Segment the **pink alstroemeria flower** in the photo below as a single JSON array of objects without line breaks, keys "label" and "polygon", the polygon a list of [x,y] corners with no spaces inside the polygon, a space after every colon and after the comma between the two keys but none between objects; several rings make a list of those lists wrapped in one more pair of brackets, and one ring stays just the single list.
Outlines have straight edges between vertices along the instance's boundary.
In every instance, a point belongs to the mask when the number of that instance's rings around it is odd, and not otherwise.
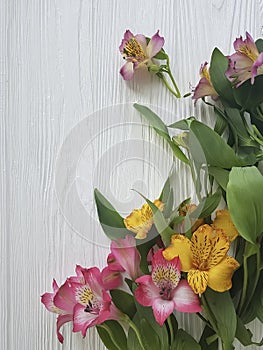
[{"label": "pink alstroemeria flower", "polygon": [[[40,301],[44,304],[48,311],[58,314],[57,321],[57,336],[59,341],[63,344],[64,338],[60,332],[59,332],[62,325],[68,322],[73,321],[73,309],[75,305],[75,297],[71,293],[67,293],[64,296],[64,290],[67,290],[68,280],[59,288],[55,280],[53,280],[53,293],[47,293],[43,294]],[[57,303],[55,302],[55,298],[60,301]]]},{"label": "pink alstroemeria flower", "polygon": [[110,290],[118,288],[123,282],[122,273],[123,272],[125,271],[123,267],[118,263],[116,259],[112,253],[111,252],[108,256],[107,260],[108,266],[103,269],[102,272],[102,279],[105,289]]},{"label": "pink alstroemeria flower", "polygon": [[235,53],[228,57],[229,59],[229,67],[226,73],[227,78],[237,87],[238,87],[246,81],[250,79],[253,86],[255,80],[255,76],[263,74],[263,52],[259,53],[259,52],[253,39],[250,34],[246,31],[246,39],[243,40],[242,36],[241,36],[235,40],[234,45]]},{"label": "pink alstroemeria flower", "polygon": [[207,68],[208,62],[205,62],[205,63],[201,65],[199,74],[200,72],[201,80],[200,78],[198,85],[195,87],[194,91],[194,95],[191,97],[196,101],[194,102],[196,105],[197,100],[206,96],[211,96],[215,101],[218,97],[218,95],[211,82],[209,71],[208,66]]},{"label": "pink alstroemeria flower", "polygon": [[[82,270],[83,275],[84,279],[84,284],[75,284],[73,287],[76,300],[76,304],[74,307],[73,316],[73,332],[81,331],[83,336],[85,336],[87,329],[95,325],[101,324],[103,322],[111,318],[111,297],[107,292],[103,284],[102,280],[101,273],[97,267],[93,267],[91,268]],[[72,292],[69,289],[68,293]]]},{"label": "pink alstroemeria flower", "polygon": [[133,280],[142,275],[140,267],[140,261],[141,257],[136,247],[136,240],[132,235],[128,234],[124,239],[119,238],[111,242],[111,251],[112,255],[116,260],[116,262],[120,265],[121,269],[118,271],[122,272],[123,270],[127,272],[130,278]]},{"label": "pink alstroemeria flower", "polygon": [[125,65],[120,69],[120,73],[125,80],[132,80],[135,70],[142,67],[146,67],[152,63],[152,59],[162,48],[164,44],[164,38],[159,36],[159,31],[156,32],[150,40],[148,44],[145,36],[141,34],[134,35],[130,30],[126,30],[124,37],[119,48],[120,51],[123,57],[126,61]]},{"label": "pink alstroemeria flower", "polygon": [[198,296],[193,291],[186,280],[180,280],[181,276],[181,270],[180,261],[178,257],[168,261],[162,256],[163,248],[154,254],[152,261],[152,271],[151,275],[144,275],[135,280],[140,285],[135,291],[135,296],[138,302],[144,306],[151,306],[156,320],[161,327],[165,321],[174,310],[181,312],[200,312],[201,310],[200,302]]}]

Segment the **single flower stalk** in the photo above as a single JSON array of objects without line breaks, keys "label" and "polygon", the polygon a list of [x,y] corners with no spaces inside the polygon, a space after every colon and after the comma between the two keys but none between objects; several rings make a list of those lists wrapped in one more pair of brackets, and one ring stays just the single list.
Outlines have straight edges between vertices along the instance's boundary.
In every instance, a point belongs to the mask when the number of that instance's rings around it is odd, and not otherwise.
[{"label": "single flower stalk", "polygon": [[[130,30],[126,30],[122,41],[119,50],[126,62],[120,69],[120,73],[124,80],[131,80],[133,77],[136,70],[141,69],[145,69],[161,78],[167,88],[175,97],[179,98],[181,95],[170,69],[169,58],[163,49],[164,42],[164,38],[159,35],[159,29],[150,39],[141,34],[134,35]],[[153,60],[158,60],[156,59],[166,60],[166,64],[159,65]],[[172,83],[172,87],[165,77],[164,73],[168,75]]]},{"label": "single flower stalk", "polygon": [[152,261],[152,271],[151,275],[146,275],[139,277],[136,281],[139,285],[135,292],[135,296],[138,302],[144,306],[151,306],[153,310],[154,316],[157,322],[162,326],[167,318],[171,315],[174,310],[181,312],[200,312],[201,308],[199,298],[194,293],[186,280],[181,280],[181,266],[179,258],[175,257],[168,262],[163,256],[163,248],[154,254]]},{"label": "single flower stalk", "polygon": [[192,99],[193,99],[195,104],[196,104],[197,100],[201,98],[203,98],[207,96],[211,96],[213,100],[217,100],[218,96],[218,95],[212,84],[209,72],[208,66],[208,62],[206,62],[200,66],[200,75],[201,79],[199,81],[198,85],[195,87],[194,92]]},{"label": "single flower stalk", "polygon": [[[135,209],[124,219],[124,223],[127,229],[135,233],[136,234],[135,238],[138,239],[145,239],[153,224],[153,215],[152,210],[149,205],[146,203],[139,209]],[[164,207],[164,203],[161,202],[161,201],[157,199],[153,202],[158,209],[162,211]]]},{"label": "single flower stalk", "polygon": [[207,287],[219,292],[223,292],[230,289],[232,285],[232,276],[234,271],[239,267],[239,263],[232,257],[227,255],[230,247],[230,242],[228,238],[221,229],[215,228],[206,224],[199,227],[192,236],[191,240],[182,235],[173,235],[171,241],[171,245],[163,251],[163,255],[168,260],[174,259],[174,257],[179,256],[182,267],[182,271],[187,272],[187,279],[189,284],[195,293],[200,294],[204,293]]},{"label": "single flower stalk", "polygon": [[246,81],[250,79],[252,86],[255,81],[255,77],[263,74],[263,52],[259,53],[256,45],[253,39],[250,34],[246,31],[246,39],[243,40],[242,36],[236,39],[234,43],[234,48],[236,52],[228,57],[229,61],[229,66],[226,72],[227,77],[237,89],[241,85]]}]

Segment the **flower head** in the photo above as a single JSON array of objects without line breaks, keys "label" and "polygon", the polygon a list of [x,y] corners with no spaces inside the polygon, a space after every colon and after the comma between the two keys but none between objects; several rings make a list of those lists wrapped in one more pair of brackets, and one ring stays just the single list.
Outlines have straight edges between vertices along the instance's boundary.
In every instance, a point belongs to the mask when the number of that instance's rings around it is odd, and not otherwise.
[{"label": "flower head", "polygon": [[[124,223],[127,228],[128,229],[136,234],[135,238],[139,239],[143,239],[147,237],[147,234],[150,230],[153,224],[153,215],[152,210],[148,204],[146,203],[139,209],[135,209],[124,219]],[[163,210],[164,205],[160,200],[156,200],[152,203],[154,203],[156,207],[158,207],[159,210]]]},{"label": "flower head", "polygon": [[152,306],[153,311],[156,321],[162,326],[165,321],[171,313],[175,310],[182,312],[197,312],[202,311],[198,297],[193,292],[186,280],[180,280],[181,276],[181,269],[179,257],[175,257],[169,261],[165,260],[162,254],[164,250],[159,250],[154,255],[152,261],[152,271],[151,275],[145,275],[140,277],[135,281],[140,285],[135,291],[135,296],[138,302],[144,306]]},{"label": "flower head", "polygon": [[228,57],[229,59],[229,65],[228,69],[226,73],[227,78],[237,87],[238,87],[246,81],[251,79],[251,84],[254,84],[255,76],[263,74],[263,52],[259,53],[256,45],[253,39],[250,34],[246,31],[246,39],[243,40],[242,36],[241,36],[235,40],[234,45],[235,53]]},{"label": "flower head", "polygon": [[162,48],[164,44],[164,38],[159,36],[159,31],[156,32],[150,40],[148,44],[145,36],[141,34],[134,35],[130,30],[126,30],[124,37],[119,48],[120,51],[123,57],[126,61],[125,65],[121,68],[120,73],[125,80],[131,80],[133,77],[134,71],[139,68],[146,67],[152,64],[152,59]]},{"label": "flower head", "polygon": [[163,253],[164,257],[169,260],[173,259],[175,256],[179,256],[182,267],[182,271],[188,272],[187,279],[189,284],[196,294],[201,294],[206,290],[207,286],[216,291],[222,292],[230,289],[232,285],[232,281],[231,280],[234,270],[239,267],[239,263],[232,257],[227,255],[230,246],[230,242],[227,236],[220,229],[214,228],[208,225],[201,225],[194,233],[191,240],[182,235],[176,235],[172,236],[171,244]]},{"label": "flower head", "polygon": [[217,99],[218,95],[212,84],[210,77],[209,70],[207,66],[209,62],[206,62],[200,66],[200,74],[201,78],[199,81],[198,85],[195,87],[193,96],[191,97],[195,100],[195,104],[199,98],[202,98],[206,96],[210,96],[215,100]]}]

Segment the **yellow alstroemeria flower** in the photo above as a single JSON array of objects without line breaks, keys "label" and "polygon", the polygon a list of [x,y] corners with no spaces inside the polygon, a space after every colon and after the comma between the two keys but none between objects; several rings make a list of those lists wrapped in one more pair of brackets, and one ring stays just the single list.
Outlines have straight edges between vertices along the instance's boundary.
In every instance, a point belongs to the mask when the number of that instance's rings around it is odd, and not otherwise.
[{"label": "yellow alstroemeria flower", "polygon": [[[124,219],[124,223],[127,229],[135,233],[137,233],[136,234],[135,238],[139,239],[143,239],[147,237],[147,234],[151,228],[153,224],[153,217],[152,210],[148,204],[146,203],[139,209],[135,209]],[[158,199],[153,202],[159,209],[159,210],[163,210],[164,204]]]},{"label": "yellow alstroemeria flower", "polygon": [[239,233],[233,223],[228,210],[220,210],[216,211],[216,216],[213,222],[213,226],[216,228],[222,229],[227,236],[229,237],[230,241],[232,241],[236,239],[239,234]]},{"label": "yellow alstroemeria flower", "polygon": [[201,294],[205,292],[207,286],[216,291],[222,292],[230,289],[232,285],[232,281],[231,281],[234,270],[239,267],[239,263],[232,257],[227,255],[230,246],[230,242],[228,238],[221,229],[218,229],[208,225],[202,225],[195,231],[190,240],[183,235],[173,235],[171,241],[171,245],[163,251],[163,255],[165,259],[170,260],[177,256],[179,256],[181,263],[181,271],[188,272],[187,277],[188,283],[196,294]]}]

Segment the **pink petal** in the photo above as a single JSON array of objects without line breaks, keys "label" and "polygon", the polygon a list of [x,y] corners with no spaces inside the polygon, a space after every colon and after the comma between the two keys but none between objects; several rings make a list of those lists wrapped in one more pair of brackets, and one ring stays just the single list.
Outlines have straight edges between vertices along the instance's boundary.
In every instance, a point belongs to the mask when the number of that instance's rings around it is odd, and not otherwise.
[{"label": "pink petal", "polygon": [[131,80],[133,78],[134,72],[134,64],[131,62],[127,62],[123,65],[125,66],[122,66],[120,70],[120,74],[121,74],[124,80]]},{"label": "pink petal", "polygon": [[174,307],[177,311],[182,312],[189,312],[191,313],[198,312],[202,311],[199,298],[198,297],[193,291],[186,280],[181,280],[178,285],[176,289],[174,291],[173,302],[174,300]]},{"label": "pink petal", "polygon": [[156,298],[154,301],[152,306],[154,315],[157,322],[162,326],[165,321],[168,317],[173,312],[174,308],[174,302],[171,300],[163,300],[160,298]]},{"label": "pink petal", "polygon": [[104,287],[106,290],[110,290],[118,288],[122,283],[123,282],[121,273],[117,271],[112,271],[109,267],[105,267],[102,271],[101,276],[102,274],[102,280]]},{"label": "pink petal", "polygon": [[159,298],[160,297],[159,292],[159,290],[152,281],[152,280],[151,276],[147,275],[145,275],[140,277],[134,282],[139,283],[139,287],[135,290],[135,297],[136,299],[141,305],[146,306],[152,306],[152,304],[155,298]]},{"label": "pink petal", "polygon": [[118,262],[115,257],[114,254],[110,253],[107,258],[107,260],[108,268],[113,271],[122,272],[126,271],[125,270]]},{"label": "pink petal", "polygon": [[59,339],[60,343],[63,343],[64,339],[64,338],[60,332],[59,331],[62,325],[73,320],[73,315],[68,315],[69,314],[65,315],[59,315],[57,319],[57,333],[58,341]]},{"label": "pink petal", "polygon": [[85,281],[86,285],[87,283],[94,294],[101,295],[104,288],[102,280],[102,278],[100,270],[96,267],[94,267],[87,269],[83,269],[82,271]]},{"label": "pink petal", "polygon": [[147,53],[147,57],[151,58],[155,56],[162,48],[164,44],[164,37],[160,37],[159,34],[159,29],[153,36],[147,46],[146,53]]},{"label": "pink petal", "polygon": [[147,43],[146,38],[145,36],[141,34],[137,34],[135,37],[135,38],[141,46],[144,52],[146,52]]},{"label": "pink petal", "polygon": [[199,98],[202,98],[206,96],[210,96],[214,97],[218,96],[217,92],[215,90],[208,80],[204,77],[200,79],[200,80],[194,91],[194,95],[191,98],[195,100],[195,104]]},{"label": "pink petal", "polygon": [[78,284],[71,283],[67,280],[59,289],[54,298],[54,305],[65,312],[69,314],[73,314],[73,309],[76,303],[75,292],[78,285]]},{"label": "pink petal", "polygon": [[124,34],[124,38],[123,38],[120,46],[119,47],[120,52],[122,53],[124,48],[126,44],[130,39],[134,37],[133,33],[129,30],[126,30]]},{"label": "pink petal", "polygon": [[[263,52],[261,52],[258,57],[257,59],[254,63],[252,67],[252,72],[251,83],[253,86],[255,78],[258,74],[258,68],[262,66],[263,64]],[[263,73],[262,71],[261,75]]]}]

